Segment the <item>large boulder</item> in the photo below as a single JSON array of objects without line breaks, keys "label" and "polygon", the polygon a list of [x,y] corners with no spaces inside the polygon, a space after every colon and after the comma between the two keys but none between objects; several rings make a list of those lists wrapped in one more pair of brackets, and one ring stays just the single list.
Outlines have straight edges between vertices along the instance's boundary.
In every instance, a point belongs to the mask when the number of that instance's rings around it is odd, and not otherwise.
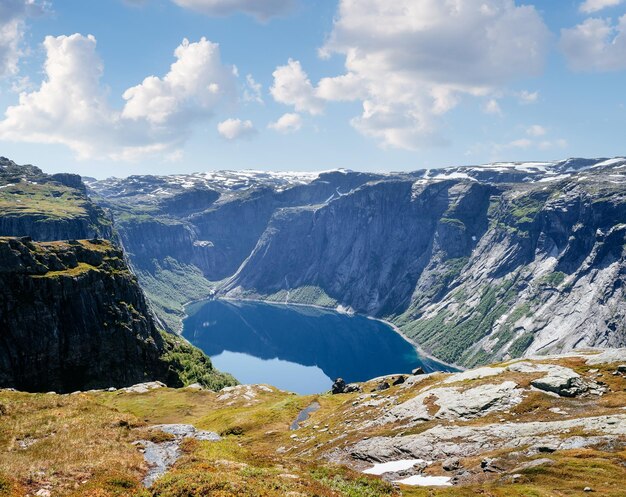
[{"label": "large boulder", "polygon": [[578,374],[571,369],[559,366],[550,366],[547,370],[547,375],[541,378],[532,381],[531,385],[536,388],[544,391],[554,393],[563,397],[575,397],[587,392],[589,387]]}]

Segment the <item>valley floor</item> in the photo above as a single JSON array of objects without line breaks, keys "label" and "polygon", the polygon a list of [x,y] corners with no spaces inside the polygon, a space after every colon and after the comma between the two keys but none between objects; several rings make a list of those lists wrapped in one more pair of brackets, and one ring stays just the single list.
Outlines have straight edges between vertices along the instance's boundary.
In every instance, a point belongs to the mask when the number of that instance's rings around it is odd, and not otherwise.
[{"label": "valley floor", "polygon": [[[359,384],[360,392],[300,396],[265,386],[242,385],[212,392],[197,388],[171,389],[155,386],[60,395],[0,391],[0,497],[35,496],[132,496],[151,497],[216,496],[344,496],[348,497],[409,496],[571,496],[592,494],[623,497],[626,477],[626,349],[520,360],[453,374],[438,373],[415,376],[395,375]],[[150,469],[143,450],[171,445],[178,460],[148,489],[141,484]],[[220,436],[178,438],[163,424],[184,423]],[[295,430],[289,428],[300,412],[316,401],[320,406]],[[454,486],[417,487],[394,483],[402,480],[447,483]],[[367,469],[382,476],[363,474]]]}]

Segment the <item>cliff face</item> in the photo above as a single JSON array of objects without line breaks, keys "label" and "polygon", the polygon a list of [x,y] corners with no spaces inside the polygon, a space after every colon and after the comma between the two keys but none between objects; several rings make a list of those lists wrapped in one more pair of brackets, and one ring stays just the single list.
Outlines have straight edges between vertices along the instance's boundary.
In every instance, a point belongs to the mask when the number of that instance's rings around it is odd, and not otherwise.
[{"label": "cliff face", "polygon": [[[626,344],[623,247],[626,222],[626,158],[609,159],[573,159],[551,163],[510,163],[382,175],[368,175],[343,171],[280,184],[270,173],[251,173],[244,188],[231,173],[211,173],[221,178],[201,185],[197,176],[143,178],[133,191],[133,180],[110,180],[89,185],[106,198],[100,201],[113,210],[134,265],[147,269],[138,274],[153,301],[171,300],[173,287],[179,303],[213,293],[233,298],[246,297],[347,308],[393,321],[408,336],[439,358],[462,365],[472,365],[523,354],[557,352],[588,346],[622,346]],[[182,217],[162,210],[163,201],[148,200],[159,195],[176,197],[192,187],[220,192],[220,197],[202,209],[194,202],[192,213]],[[145,212],[134,227],[123,213],[130,209]],[[181,312],[170,309],[170,322],[174,328]]]},{"label": "cliff face", "polygon": [[185,302],[208,297],[212,292],[216,281],[232,276],[251,253],[277,210],[294,206],[320,204],[347,193],[371,180],[381,178],[377,175],[339,172],[320,173],[314,177],[268,173],[227,172],[214,174],[164,177],[140,176],[119,180],[113,179],[89,183],[96,201],[113,212],[116,229],[142,286],[150,298],[163,322],[172,330],[179,329]]},{"label": "cliff face", "polygon": [[[172,386],[182,386],[185,365],[172,359],[172,351],[186,346],[171,339],[165,340],[154,324],[142,293],[124,261],[122,252],[106,241],[87,241],[36,243],[28,239],[0,238],[0,387],[11,387],[27,391],[54,391],[65,392],[83,389],[126,386],[143,381],[160,380]],[[199,367],[211,372],[210,361],[204,356]]]},{"label": "cliff face", "polygon": [[[486,214],[491,188],[477,183],[463,184],[447,181],[427,185],[418,191],[414,189],[412,181],[387,181],[365,186],[351,194],[319,207],[285,209],[275,214],[268,228],[247,261],[222,289],[231,297],[252,290],[260,295],[283,294],[286,290],[304,287],[319,288],[330,298],[359,312],[380,316],[400,311],[408,307],[415,284],[436,251],[443,247],[442,257],[449,259],[468,256],[474,244],[472,240],[486,228]],[[462,230],[455,224],[441,218],[455,201],[461,205],[465,216],[472,217],[468,227]]]},{"label": "cliff face", "polygon": [[624,245],[626,230],[626,193],[618,179],[623,177],[614,164],[550,181],[516,184],[488,184],[473,180],[405,181],[385,181],[367,185],[348,195],[322,206],[278,211],[248,260],[220,290],[229,297],[251,297],[278,300],[312,300],[320,304],[318,296],[354,310],[394,321],[404,333],[441,359],[467,366],[530,353],[560,352],[582,347],[609,347],[626,345],[626,310]]}]

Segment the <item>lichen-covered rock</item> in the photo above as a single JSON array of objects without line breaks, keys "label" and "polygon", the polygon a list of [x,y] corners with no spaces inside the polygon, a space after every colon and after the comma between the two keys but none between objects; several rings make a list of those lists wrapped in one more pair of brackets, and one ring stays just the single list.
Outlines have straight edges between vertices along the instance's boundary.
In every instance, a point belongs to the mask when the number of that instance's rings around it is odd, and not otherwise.
[{"label": "lichen-covered rock", "polygon": [[577,373],[568,368],[557,366],[551,366],[545,369],[547,374],[543,377],[532,381],[531,385],[538,389],[557,394],[564,397],[575,397],[588,391],[589,387]]},{"label": "lichen-covered rock", "polygon": [[422,421],[426,421],[434,419],[446,419],[450,420],[459,419],[465,420],[484,416],[492,412],[504,410],[519,404],[522,400],[522,392],[513,381],[506,381],[500,384],[487,384],[465,389],[454,387],[440,387],[429,389],[406,401],[391,408],[380,418],[372,421],[371,424],[376,425],[397,422],[413,424]]},{"label": "lichen-covered rock", "polygon": [[[371,461],[382,462],[399,458],[423,458],[429,460],[443,460],[453,457],[469,457],[495,450],[508,449],[521,449],[527,447],[552,445],[558,450],[584,447],[614,440],[616,436],[626,436],[626,415],[612,415],[547,422],[505,423],[472,426],[438,425],[417,435],[411,435],[391,437],[375,437],[357,442],[350,450],[351,456],[357,459]],[[567,434],[576,428],[601,434],[597,436],[567,438]]]}]

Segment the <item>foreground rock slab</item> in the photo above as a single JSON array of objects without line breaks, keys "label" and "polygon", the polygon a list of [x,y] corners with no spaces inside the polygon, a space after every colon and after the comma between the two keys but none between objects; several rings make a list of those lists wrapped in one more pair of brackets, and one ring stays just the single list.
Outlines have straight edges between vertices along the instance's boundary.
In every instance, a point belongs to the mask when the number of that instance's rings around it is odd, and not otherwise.
[{"label": "foreground rock slab", "polygon": [[[626,436],[626,415],[613,415],[548,422],[507,423],[478,426],[450,426],[438,425],[418,435],[387,437],[376,437],[358,442],[351,449],[351,456],[357,459],[375,462],[383,462],[406,458],[442,460],[452,457],[469,457],[500,448],[526,450],[537,453],[546,451],[540,449],[549,447],[551,451],[585,447],[603,442],[605,437]],[[588,437],[573,436],[567,437],[568,433],[577,429],[600,434]]]}]

